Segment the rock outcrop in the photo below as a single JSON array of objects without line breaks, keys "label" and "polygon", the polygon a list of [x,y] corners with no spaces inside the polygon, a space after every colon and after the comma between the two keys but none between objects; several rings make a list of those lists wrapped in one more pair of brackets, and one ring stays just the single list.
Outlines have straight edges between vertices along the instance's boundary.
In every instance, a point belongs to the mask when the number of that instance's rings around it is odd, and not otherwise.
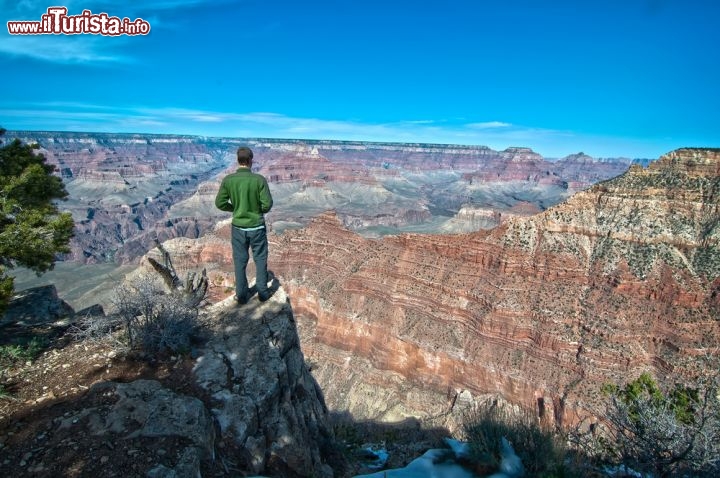
[{"label": "rock outcrop", "polygon": [[82,410],[79,415],[60,422],[59,428],[70,428],[81,419],[87,420],[88,432],[100,439],[111,439],[121,436],[124,440],[142,438],[159,440],[174,437],[180,437],[190,442],[180,453],[179,458],[172,468],[161,463],[147,471],[147,476],[172,476],[192,478],[200,476],[201,460],[213,460],[215,456],[215,432],[212,417],[200,399],[178,394],[162,386],[159,382],[152,380],[137,380],[129,383],[100,382],[91,389],[89,394],[111,396],[115,401],[108,404]]},{"label": "rock outcrop", "polygon": [[[305,228],[271,236],[271,267],[282,277],[297,318],[302,344],[330,406],[365,418],[400,419],[406,416],[441,417],[485,394],[496,394],[559,422],[570,423],[597,401],[601,384],[634,378],[644,371],[651,371],[662,381],[681,376],[693,367],[693,357],[720,344],[718,297],[720,286],[720,159],[716,151],[687,149],[671,152],[646,168],[635,166],[622,176],[601,183],[532,218],[512,217],[494,230],[457,235],[404,234],[371,241],[347,230],[333,212],[320,216]],[[230,266],[226,227],[220,227],[205,246],[201,241],[186,249],[188,262],[212,260],[229,277]]]},{"label": "rock outcrop", "polygon": [[281,288],[266,305],[255,300],[240,308],[234,306],[233,298],[220,303],[207,312],[214,317],[211,326],[211,337],[198,358],[193,371],[199,385],[209,393],[213,401],[212,413],[218,424],[222,435],[230,438],[239,451],[244,468],[253,473],[279,477],[310,476],[327,477],[333,475],[333,471],[326,463],[326,456],[332,444],[332,434],[326,423],[327,412],[322,393],[307,367],[301,349],[294,318],[286,295]]},{"label": "rock outcrop", "polygon": [[56,287],[51,285],[32,288],[17,292],[12,298],[4,314],[0,319],[0,325],[11,325],[30,326],[55,322],[73,315],[74,311],[70,305],[58,297]]},{"label": "rock outcrop", "polygon": [[26,344],[32,340],[49,341],[55,337],[61,335],[79,319],[85,317],[99,317],[105,315],[102,306],[96,304],[77,312],[66,302],[59,297],[55,285],[47,285],[21,290],[14,294],[0,320],[0,345],[19,344]]},{"label": "rock outcrop", "polygon": [[[35,382],[25,377],[42,377],[42,382],[29,384],[28,389],[0,412],[0,475],[5,476],[20,471],[42,477],[65,476],[136,476],[194,478],[204,476],[249,474],[293,478],[305,476],[332,477],[334,473],[328,464],[334,450],[334,437],[327,421],[327,410],[321,390],[305,364],[291,306],[282,287],[266,304],[253,300],[239,308],[231,298],[200,310],[201,329],[191,357],[154,357],[151,366],[96,341],[73,343],[59,337],[58,326],[65,330],[79,314],[58,298],[53,286],[18,294],[0,325],[3,342],[22,342],[21,333],[35,335],[45,326],[58,332],[47,336],[59,345],[18,370],[3,371],[2,390],[18,394],[18,381]],[[102,310],[94,308],[86,312],[102,316]],[[40,308],[34,316],[29,310],[34,306]]]}]

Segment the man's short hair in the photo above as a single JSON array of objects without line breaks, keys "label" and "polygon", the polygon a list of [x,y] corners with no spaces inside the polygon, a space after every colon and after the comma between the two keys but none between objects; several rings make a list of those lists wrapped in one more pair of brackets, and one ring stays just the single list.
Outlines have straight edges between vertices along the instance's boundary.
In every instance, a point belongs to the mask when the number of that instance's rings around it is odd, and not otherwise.
[{"label": "man's short hair", "polygon": [[237,151],[237,161],[239,165],[245,165],[245,166],[249,165],[253,158],[253,153],[251,149],[247,147],[239,147]]}]

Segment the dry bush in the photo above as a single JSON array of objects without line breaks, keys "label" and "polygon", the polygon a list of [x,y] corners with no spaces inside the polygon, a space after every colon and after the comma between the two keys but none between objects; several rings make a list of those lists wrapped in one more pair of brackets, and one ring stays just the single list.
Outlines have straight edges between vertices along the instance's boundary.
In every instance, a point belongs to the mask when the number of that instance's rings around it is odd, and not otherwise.
[{"label": "dry bush", "polygon": [[157,275],[149,275],[145,274],[116,287],[112,303],[113,313],[106,315],[89,315],[77,319],[70,332],[77,341],[102,342],[108,344],[117,351],[128,352],[135,350],[141,351],[150,356],[156,356],[163,353],[180,353],[189,351],[193,334],[197,325],[198,307],[187,302],[181,294],[168,290]]},{"label": "dry bush", "polygon": [[558,431],[554,430],[548,425],[542,424],[535,415],[529,412],[516,411],[493,402],[486,402],[469,412],[465,418],[463,427],[465,438],[470,446],[472,457],[476,468],[491,472],[498,470],[502,459],[502,439],[505,438],[511,445],[529,476],[548,477],[573,476],[572,471],[567,468],[565,461],[566,452],[564,436]]},{"label": "dry bush", "polygon": [[197,325],[198,307],[189,304],[178,294],[167,291],[158,278],[145,275],[118,287],[113,303],[116,313],[123,325],[128,346],[132,349],[138,348],[151,355],[167,352],[177,353],[189,350],[192,334]]},{"label": "dry bush", "polygon": [[[175,353],[189,351],[193,332],[197,326],[199,305],[204,301],[209,284],[205,269],[199,276],[195,272],[189,271],[185,282],[180,279],[172,263],[169,252],[158,242],[157,247],[160,251],[163,263],[149,257],[148,261],[157,274],[144,274],[117,287],[112,305],[116,312],[109,316],[88,316],[80,319],[74,328],[73,332],[77,339],[111,341],[116,348],[127,349],[139,349],[152,357],[167,352]],[[123,329],[123,334],[119,336],[115,331]]]},{"label": "dry bush", "polygon": [[123,324],[122,319],[117,315],[100,315],[88,314],[78,318],[77,317],[68,332],[76,341],[96,343],[101,342],[110,344],[117,350],[127,348],[127,341],[120,337],[116,332],[123,328]]}]

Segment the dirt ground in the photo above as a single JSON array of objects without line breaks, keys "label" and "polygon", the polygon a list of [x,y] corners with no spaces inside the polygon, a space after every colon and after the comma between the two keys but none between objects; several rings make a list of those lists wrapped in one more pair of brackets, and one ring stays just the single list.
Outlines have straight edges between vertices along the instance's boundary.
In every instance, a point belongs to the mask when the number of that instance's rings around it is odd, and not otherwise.
[{"label": "dirt ground", "polygon": [[[128,382],[139,379],[153,379],[177,393],[197,397],[210,409],[213,401],[195,384],[192,373],[194,361],[191,356],[169,356],[152,361],[133,354],[119,352],[107,343],[83,341],[79,342],[67,333],[55,336],[51,333],[44,340],[48,347],[32,361],[0,364],[3,395],[0,399],[0,476],[63,477],[145,477],[148,471],[160,464],[173,468],[178,463],[181,453],[190,443],[179,438],[131,438],[117,434],[94,435],[90,430],[90,414],[85,410],[94,409],[103,416],[117,400],[117,395],[92,385],[109,381]],[[366,426],[353,430],[353,423],[342,422],[340,435],[352,435],[352,443],[343,443],[343,437],[339,437],[338,445],[344,466],[335,469],[335,476],[342,477],[371,471],[363,468],[361,444],[365,438],[373,439]],[[214,460],[203,460],[202,477],[247,476],[233,443],[224,441],[218,433]],[[391,454],[390,467],[403,466],[436,443],[437,437],[393,432],[394,441],[385,446]],[[10,339],[7,330],[2,330],[2,341],[7,344]]]},{"label": "dirt ground", "polygon": [[[191,378],[192,359],[188,357],[166,357],[162,361],[150,362],[137,357],[121,356],[109,346],[97,343],[82,344],[65,337],[57,340],[34,361],[19,364],[7,370],[2,380],[6,396],[0,399],[0,476],[74,477],[91,476],[145,476],[150,469],[159,464],[171,467],[175,465],[180,451],[188,444],[176,439],[127,438],[120,436],[96,436],[88,431],[88,415],[82,411],[92,408],[107,409],[117,400],[115,393],[104,393],[93,389],[94,384],[108,381],[127,382],[142,378],[158,380],[166,387],[180,393],[207,399]],[[216,463],[204,463],[203,476],[242,475],[222,453]]]}]

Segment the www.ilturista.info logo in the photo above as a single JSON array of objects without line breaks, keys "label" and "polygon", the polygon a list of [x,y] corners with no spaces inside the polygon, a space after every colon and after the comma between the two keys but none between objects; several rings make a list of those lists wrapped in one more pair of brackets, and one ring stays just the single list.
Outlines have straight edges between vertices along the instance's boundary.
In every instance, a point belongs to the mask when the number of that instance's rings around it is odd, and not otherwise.
[{"label": "www.ilturista.info logo", "polygon": [[42,15],[40,21],[7,21],[8,32],[12,35],[68,34],[90,34],[116,36],[123,35],[147,35],[150,31],[150,24],[140,17],[132,21],[126,17],[121,19],[115,16],[110,16],[106,13],[94,14],[89,10],[83,10],[80,15],[67,15],[67,7],[48,7],[47,13]]}]

